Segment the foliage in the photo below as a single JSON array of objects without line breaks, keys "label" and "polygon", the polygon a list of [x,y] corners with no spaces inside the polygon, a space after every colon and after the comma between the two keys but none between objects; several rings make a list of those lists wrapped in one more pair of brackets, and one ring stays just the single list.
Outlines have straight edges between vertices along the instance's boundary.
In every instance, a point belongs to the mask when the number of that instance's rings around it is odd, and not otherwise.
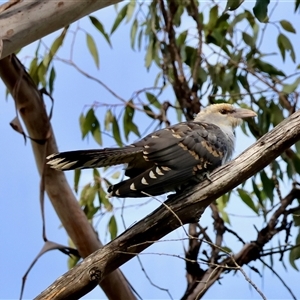
[{"label": "foliage", "polygon": [[[117,99],[122,103],[121,110],[105,102],[107,109],[103,119],[97,115],[98,104],[92,105],[87,112],[80,115],[80,127],[83,139],[91,135],[99,145],[102,145],[102,134],[107,133],[112,135],[117,145],[121,146],[126,143],[133,137],[139,137],[143,135],[137,123],[137,114],[159,126],[170,125],[172,116],[177,115],[177,120],[191,120],[201,108],[209,104],[226,101],[242,107],[251,107],[258,115],[257,119],[248,121],[242,128],[244,134],[258,139],[300,107],[298,103],[300,76],[298,60],[292,39],[297,30],[289,20],[284,19],[276,21],[272,20],[270,0],[256,0],[252,12],[239,0],[228,0],[226,4],[213,2],[205,4],[196,0],[172,0],[166,1],[157,0],[148,2],[129,1],[117,10],[116,18],[108,34],[95,15],[88,18],[110,46],[112,37],[124,22],[129,24],[129,46],[135,51],[145,51],[145,69],[154,69],[157,73],[151,88],[144,88],[134,93],[130,99]],[[231,221],[229,205],[233,197],[238,198],[258,217],[263,217],[265,224],[269,223],[276,207],[282,203],[281,185],[289,186],[291,190],[299,182],[300,164],[300,146],[299,142],[266,168],[230,194],[222,196],[212,208],[220,217],[223,223],[230,227]],[[88,218],[92,220],[96,213],[103,210],[111,214],[108,229],[112,239],[117,235],[117,223],[112,211],[113,204],[107,200],[105,190],[110,181],[120,176],[119,171],[107,179],[106,173],[93,170],[94,182],[85,186],[80,193],[80,202]],[[279,216],[270,239],[281,232],[285,233],[284,245],[278,242],[276,253],[289,253],[290,265],[297,270],[296,260],[300,258],[299,203],[294,199],[289,203],[293,207]],[[41,58],[39,50],[40,43],[30,64],[29,72],[35,82],[53,92],[56,75],[55,66],[55,57],[58,50],[62,45],[70,29],[66,27]],[[91,33],[85,32],[87,48],[97,68],[100,68],[100,57],[95,40]],[[295,72],[290,74],[276,66],[272,57],[294,64]],[[266,30],[271,27],[276,33],[273,37],[274,46],[267,50],[264,44]],[[172,89],[175,98],[165,102],[161,95],[165,89]],[[76,171],[74,184],[77,191],[81,173]],[[291,239],[290,233],[292,229],[298,233],[296,238]],[[274,254],[271,250],[269,254],[272,268]],[[299,0],[294,3],[296,12],[299,8]],[[232,228],[236,233],[239,237],[238,228]],[[222,259],[218,257],[214,263],[219,263]]]}]

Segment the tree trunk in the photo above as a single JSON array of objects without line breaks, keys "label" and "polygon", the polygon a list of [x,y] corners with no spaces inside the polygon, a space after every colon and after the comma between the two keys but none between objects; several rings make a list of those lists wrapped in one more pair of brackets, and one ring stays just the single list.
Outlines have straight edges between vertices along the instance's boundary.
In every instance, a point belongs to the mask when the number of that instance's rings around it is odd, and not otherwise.
[{"label": "tree trunk", "polygon": [[[21,117],[25,125],[30,138],[39,141],[46,141],[43,145],[32,140],[31,142],[38,170],[41,176],[44,176],[45,189],[54,208],[63,225],[82,257],[86,257],[103,246],[97,237],[95,232],[78,203],[67,181],[63,172],[58,172],[49,168],[45,163],[46,156],[58,151],[54,135],[45,109],[45,105],[41,94],[20,62],[14,54],[1,60],[0,61],[0,75],[14,99],[17,110]],[[100,284],[109,299],[120,299],[125,300],[132,299],[136,299],[128,285],[127,281],[120,270],[116,270],[102,282]]]}]

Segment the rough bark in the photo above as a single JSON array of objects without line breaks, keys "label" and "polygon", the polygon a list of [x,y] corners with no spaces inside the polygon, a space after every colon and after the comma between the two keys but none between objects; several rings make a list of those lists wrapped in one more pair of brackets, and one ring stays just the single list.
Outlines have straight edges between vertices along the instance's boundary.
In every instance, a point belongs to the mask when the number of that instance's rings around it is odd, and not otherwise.
[{"label": "rough bark", "polygon": [[26,1],[10,0],[9,2],[0,6],[0,58],[3,58],[23,47],[59,29],[64,27],[85,16],[93,12],[108,6],[123,1],[121,0],[108,0],[62,1],[44,0]]},{"label": "rough bark", "polygon": [[173,196],[152,213],[119,236],[101,249],[92,254],[81,263],[59,278],[35,299],[77,299],[85,294],[92,289],[111,272],[129,260],[165,235],[184,224],[198,222],[205,208],[213,201],[223,194],[240,184],[270,163],[286,149],[300,139],[300,111],[298,111],[282,122],[275,128],[265,135],[233,161],[221,167],[210,175],[211,182],[206,181],[180,195]]},{"label": "rough bark", "polygon": [[[44,102],[40,93],[25,70],[23,66],[14,55],[0,60],[0,76],[13,96],[17,110],[23,121],[26,127],[28,135],[33,139],[47,142],[43,144],[35,142],[31,142],[38,170],[41,175],[44,171],[45,189],[52,204],[63,225],[82,257],[86,257],[103,246],[97,236],[78,203],[69,185],[66,180],[64,173],[52,170],[47,166],[45,166],[45,157],[58,151],[53,132],[46,111]],[[120,270],[116,270],[100,284],[109,299],[136,299],[129,287],[127,282]]]}]

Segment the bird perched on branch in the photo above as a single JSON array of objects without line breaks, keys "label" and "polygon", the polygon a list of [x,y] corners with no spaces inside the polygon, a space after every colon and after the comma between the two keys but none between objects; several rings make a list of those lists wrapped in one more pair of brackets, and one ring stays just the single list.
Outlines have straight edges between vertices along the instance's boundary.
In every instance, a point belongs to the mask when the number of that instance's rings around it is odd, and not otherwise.
[{"label": "bird perched on branch", "polygon": [[154,196],[176,190],[180,190],[189,185],[198,183],[212,171],[229,160],[233,154],[235,141],[234,128],[242,123],[242,119],[256,116],[256,113],[248,109],[236,108],[232,105],[223,103],[211,105],[202,110],[193,121],[180,123],[154,132],[137,142],[121,148],[108,148],[104,149],[63,152],[48,156],[48,164],[53,168],[59,170],[66,170],[102,167],[122,164],[127,164],[125,175],[130,178],[109,187],[108,191],[110,196],[125,197],[137,197]]}]

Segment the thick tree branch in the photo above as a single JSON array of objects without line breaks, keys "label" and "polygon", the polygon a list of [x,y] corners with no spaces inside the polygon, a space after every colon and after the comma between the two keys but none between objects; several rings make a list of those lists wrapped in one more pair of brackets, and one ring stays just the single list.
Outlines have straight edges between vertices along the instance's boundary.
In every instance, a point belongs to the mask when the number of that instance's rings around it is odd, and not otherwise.
[{"label": "thick tree branch", "polygon": [[92,289],[111,272],[129,260],[165,235],[184,224],[197,222],[205,209],[209,204],[223,194],[234,188],[266,166],[270,163],[286,149],[300,139],[300,111],[298,111],[282,122],[275,128],[260,139],[251,147],[244,152],[233,161],[221,167],[210,175],[211,182],[206,181],[184,193],[172,197],[152,213],[119,236],[101,249],[92,254],[81,263],[62,276],[35,299],[76,299],[83,295]]},{"label": "thick tree branch", "polygon": [[108,6],[123,1],[121,0],[105,0],[97,1],[93,0],[77,1],[55,1],[51,0],[19,1],[14,1],[10,0],[11,5],[6,5],[7,3],[0,7],[0,58],[3,58],[23,47],[59,29],[64,27],[85,16],[93,12]]},{"label": "thick tree branch", "polygon": [[199,98],[192,99],[192,94],[191,90],[188,85],[184,71],[183,61],[181,57],[180,50],[176,43],[176,36],[173,23],[174,15],[178,7],[176,7],[176,2],[170,1],[168,7],[165,6],[165,1],[159,0],[159,7],[162,13],[163,18],[165,25],[164,29],[168,36],[168,41],[165,41],[165,45],[167,46],[167,51],[161,53],[164,57],[166,62],[172,65],[173,78],[169,81],[171,82],[177,99],[181,108],[181,109],[187,120],[193,120],[194,114],[199,112],[200,108]]},{"label": "thick tree branch", "polygon": [[[38,169],[41,175],[44,171],[45,189],[53,206],[63,225],[82,257],[86,257],[93,252],[103,246],[99,240],[95,232],[78,203],[67,181],[63,172],[57,172],[45,166],[45,156],[58,151],[53,132],[45,109],[45,105],[41,95],[22,65],[16,57],[13,55],[0,60],[0,76],[14,98],[16,107],[27,129],[29,136],[34,139],[47,142],[42,144],[31,142]],[[118,269],[100,284],[109,299],[136,299],[132,293],[122,273]]]}]

